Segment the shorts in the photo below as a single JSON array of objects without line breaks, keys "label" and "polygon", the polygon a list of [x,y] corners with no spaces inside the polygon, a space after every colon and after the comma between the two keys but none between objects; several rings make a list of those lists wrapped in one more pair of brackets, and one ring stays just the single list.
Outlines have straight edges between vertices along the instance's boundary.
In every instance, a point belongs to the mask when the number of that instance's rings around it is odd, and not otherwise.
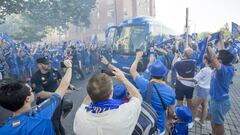
[{"label": "shorts", "polygon": [[211,122],[215,124],[223,125],[224,123],[224,118],[227,112],[230,110],[231,104],[229,98],[228,100],[220,101],[216,101],[212,99],[209,102],[209,114],[211,117]]},{"label": "shorts", "polygon": [[178,82],[178,85],[177,83],[175,94],[176,92],[176,99],[182,101],[184,100],[184,97],[186,97],[186,99],[192,99],[193,95],[194,87],[192,87],[186,86]]},{"label": "shorts", "polygon": [[209,89],[203,88],[199,86],[197,86],[196,89],[196,96],[200,98],[201,99],[206,100],[208,97],[209,93]]}]

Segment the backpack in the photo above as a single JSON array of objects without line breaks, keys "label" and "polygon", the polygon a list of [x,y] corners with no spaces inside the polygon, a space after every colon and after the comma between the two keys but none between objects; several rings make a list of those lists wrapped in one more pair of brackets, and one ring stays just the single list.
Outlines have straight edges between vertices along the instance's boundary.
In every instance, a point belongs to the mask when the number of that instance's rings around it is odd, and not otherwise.
[{"label": "backpack", "polygon": [[142,104],[142,109],[136,126],[132,135],[154,135],[159,133],[160,132],[157,128],[157,124],[158,116],[154,108],[150,105],[151,103],[152,95],[152,91],[155,90],[156,90],[157,94],[158,94],[159,98],[164,110],[166,111],[167,109],[167,107],[164,102],[162,98],[160,93],[156,87],[154,83],[149,83],[148,87],[148,91],[146,99],[146,103],[144,100]]},{"label": "backpack", "polygon": [[153,107],[148,104],[147,102],[143,101],[141,106],[142,106],[140,115],[138,119],[137,125],[136,125],[134,130],[132,134],[133,135],[155,135],[153,134],[157,133],[157,114]]}]

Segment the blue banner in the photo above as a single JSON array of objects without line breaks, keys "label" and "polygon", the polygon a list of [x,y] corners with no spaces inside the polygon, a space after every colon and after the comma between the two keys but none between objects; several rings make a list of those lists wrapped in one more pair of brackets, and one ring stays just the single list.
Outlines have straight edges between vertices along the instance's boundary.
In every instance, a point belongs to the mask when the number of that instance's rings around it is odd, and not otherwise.
[{"label": "blue banner", "polygon": [[219,40],[219,36],[220,32],[215,32],[217,33],[213,33],[212,32],[211,37],[209,40],[209,42],[217,40]]},{"label": "blue banner", "polygon": [[208,38],[206,38],[202,39],[199,43],[198,46],[200,50],[200,54],[197,60],[197,64],[199,67],[202,63],[203,58],[206,50],[207,42]]},{"label": "blue banner", "polygon": [[8,34],[3,32],[0,34],[0,38],[7,43],[8,46],[12,48],[15,48],[15,44],[11,38],[7,35]]},{"label": "blue banner", "polygon": [[240,26],[237,24],[233,22],[232,23],[232,34],[235,35],[235,34],[240,35]]},{"label": "blue banner", "polygon": [[175,42],[175,38],[170,38],[172,39],[168,39],[159,43],[160,42],[155,42],[155,47],[156,45],[159,49],[160,48],[164,47],[164,44],[166,47],[167,44],[171,44],[171,45]]}]

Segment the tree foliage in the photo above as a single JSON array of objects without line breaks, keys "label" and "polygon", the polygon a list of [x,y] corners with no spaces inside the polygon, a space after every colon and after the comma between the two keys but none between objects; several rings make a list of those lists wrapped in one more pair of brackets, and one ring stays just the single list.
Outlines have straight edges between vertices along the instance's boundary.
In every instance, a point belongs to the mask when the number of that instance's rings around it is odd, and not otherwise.
[{"label": "tree foliage", "polygon": [[5,22],[5,17],[8,15],[22,13],[20,12],[24,11],[25,7],[25,3],[27,3],[23,0],[0,0],[0,24]]},{"label": "tree foliage", "polygon": [[229,29],[229,24],[227,23],[221,28],[220,28],[219,32],[220,31],[224,34],[225,40],[227,40],[231,38],[231,33]]},{"label": "tree foliage", "polygon": [[[90,24],[89,18],[91,11],[95,6],[96,0],[25,0],[27,1],[21,0],[4,0],[6,4],[0,7],[0,9],[6,9],[4,10],[0,10],[0,20],[5,20],[6,16],[13,14],[13,16],[18,16],[19,18],[14,20],[12,17],[9,22],[6,20],[7,25],[12,25],[10,24],[16,22],[15,27],[17,27],[13,33],[15,39],[18,40],[28,42],[41,40],[47,34],[46,29],[56,29],[60,31],[64,31],[68,29],[69,23],[77,26],[86,27]],[[14,2],[17,7],[13,9],[8,6],[6,6]],[[15,15],[19,13],[21,15]],[[6,25],[5,28],[9,28]],[[1,24],[0,29],[1,31]]]},{"label": "tree foliage", "polygon": [[6,22],[1,25],[0,26],[0,31],[5,32],[6,32],[14,39],[18,41],[22,41],[30,43],[33,42],[38,41],[46,36],[46,30],[42,25],[38,24],[31,25],[35,22],[32,22],[33,20],[27,18],[20,15],[14,15],[6,18]]}]

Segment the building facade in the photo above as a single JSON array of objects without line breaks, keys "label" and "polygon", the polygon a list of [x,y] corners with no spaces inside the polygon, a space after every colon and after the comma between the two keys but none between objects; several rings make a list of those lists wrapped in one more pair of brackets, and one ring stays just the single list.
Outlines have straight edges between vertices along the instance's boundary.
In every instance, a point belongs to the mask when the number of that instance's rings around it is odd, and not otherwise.
[{"label": "building facade", "polygon": [[109,26],[116,25],[120,24],[123,20],[131,18],[137,16],[148,16],[155,17],[155,0],[96,0],[96,6],[92,11],[90,17],[90,21],[91,23],[88,28],[82,28],[71,25],[70,24],[69,29],[66,33],[65,32],[62,40],[77,40],[81,39],[82,40],[91,39],[91,37],[95,34],[97,34],[99,40],[104,40],[104,32]]}]

